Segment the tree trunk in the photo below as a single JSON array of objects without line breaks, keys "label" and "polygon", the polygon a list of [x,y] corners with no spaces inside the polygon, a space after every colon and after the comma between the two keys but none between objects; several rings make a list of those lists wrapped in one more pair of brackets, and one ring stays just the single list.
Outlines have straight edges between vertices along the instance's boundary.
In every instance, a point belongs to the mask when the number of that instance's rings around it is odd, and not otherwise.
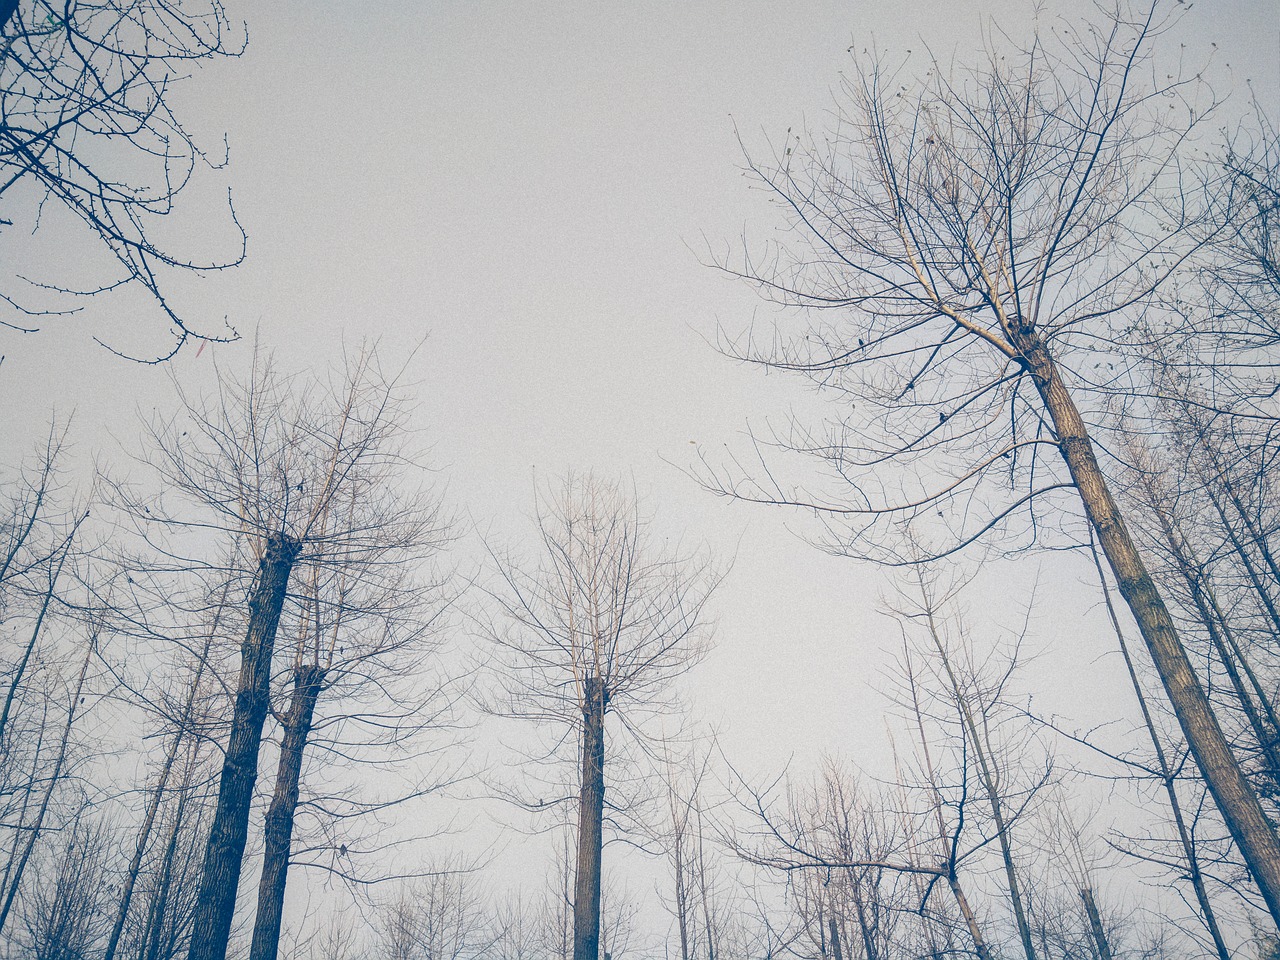
[{"label": "tree trunk", "polygon": [[928,613],[928,622],[930,633],[950,683],[971,749],[978,762],[979,779],[988,798],[1005,873],[1007,888],[1026,960],[1036,960],[1030,925],[1027,918],[1012,852],[1012,839],[1004,815],[1003,805],[997,782],[997,776],[972,711],[969,699],[962,687],[952,666],[950,657],[935,626],[932,613]]},{"label": "tree trunk", "polygon": [[980,960],[993,960],[992,955],[971,907],[956,876],[952,873],[947,876],[948,883],[954,899],[961,913]]},{"label": "tree trunk", "polygon": [[833,960],[844,960],[841,941],[838,921],[834,911],[828,917],[829,934]]},{"label": "tree trunk", "polygon": [[1193,888],[1203,921],[1212,938],[1219,960],[1230,960],[1230,955],[1221,934],[1204,881],[1190,832],[1187,828],[1176,789],[1176,775],[1170,764],[1153,720],[1111,598],[1111,594],[1095,547],[1091,539],[1090,550],[1097,570],[1106,608],[1149,735],[1153,745],[1161,776],[1187,866],[1187,874]]},{"label": "tree trunk", "polygon": [[102,960],[114,960],[119,943],[130,909],[133,895],[160,806],[165,796],[178,753],[190,733],[189,725],[202,678],[209,662],[212,641],[226,606],[229,585],[224,585],[212,629],[205,638],[173,739],[162,766],[154,792],[149,802],[119,898],[116,918]]},{"label": "tree trunk", "polygon": [[574,896],[574,931],[573,960],[599,960],[602,841],[604,790],[603,768],[605,748],[603,727],[606,699],[599,678],[589,675],[584,682],[583,727],[577,868]]},{"label": "tree trunk", "polygon": [[295,668],[293,691],[289,711],[285,719],[277,776],[272,801],[266,816],[264,862],[259,886],[257,912],[249,960],[277,960],[294,819],[298,800],[303,756],[310,732],[316,703],[322,690],[326,671],[315,663]]},{"label": "tree trunk", "polygon": [[188,786],[180,796],[161,866],[161,873],[157,888],[152,897],[149,907],[146,927],[144,933],[145,953],[139,955],[145,960],[163,960],[161,949],[173,881],[173,869],[189,795]]},{"label": "tree trunk", "polygon": [[279,533],[268,536],[250,604],[249,624],[242,647],[242,659],[230,736],[221,775],[218,799],[203,866],[200,888],[195,908],[189,960],[225,960],[246,841],[250,805],[256,778],[262,732],[269,706],[270,676],[274,641],[291,571],[301,545]]},{"label": "tree trunk", "polygon": [[1217,806],[1264,899],[1276,925],[1280,928],[1280,841],[1265,816],[1257,796],[1233,754],[1183,646],[1172,619],[1127,530],[1096,459],[1088,431],[1050,354],[1033,329],[1020,327],[1016,342],[1053,423],[1059,448],[1123,596],[1139,628],[1189,746]]},{"label": "tree trunk", "polygon": [[1091,889],[1087,885],[1079,891],[1085,907],[1090,927],[1090,931],[1100,960],[1112,960],[1113,957]]}]

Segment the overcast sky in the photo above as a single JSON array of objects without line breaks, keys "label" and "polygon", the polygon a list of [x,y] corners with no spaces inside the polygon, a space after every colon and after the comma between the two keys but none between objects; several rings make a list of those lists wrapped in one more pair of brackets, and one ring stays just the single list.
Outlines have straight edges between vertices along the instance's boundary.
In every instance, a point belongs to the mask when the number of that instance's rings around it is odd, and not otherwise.
[{"label": "overcast sky", "polygon": [[[421,386],[420,425],[428,432],[452,508],[489,534],[515,540],[526,532],[534,479],[586,468],[633,480],[662,531],[737,561],[715,606],[719,647],[689,682],[695,712],[720,726],[729,752],[771,764],[795,747],[805,757],[824,750],[881,751],[884,738],[874,686],[898,635],[874,610],[885,581],[875,569],[824,556],[788,531],[783,514],[715,500],[686,475],[697,449],[743,449],[746,425],[817,406],[801,384],[734,365],[709,345],[718,324],[740,331],[762,307],[752,292],[703,265],[709,253],[776,229],[773,212],[743,177],[739,136],[751,147],[797,126],[822,126],[851,46],[875,42],[894,53],[929,44],[938,57],[965,57],[992,16],[1016,37],[1028,28],[1031,0],[876,0],[449,0],[347,4],[226,0],[231,14],[248,22],[249,44],[244,57],[200,72],[182,89],[179,105],[193,132],[213,149],[227,134],[231,166],[205,178],[208,198],[229,184],[250,244],[246,265],[201,285],[194,325],[214,333],[225,315],[245,337],[240,343],[185,349],[164,370],[130,364],[91,343],[96,330],[126,349],[161,351],[166,344],[153,310],[114,316],[97,308],[29,337],[0,332],[0,454],[11,463],[52,413],[72,411],[81,452],[114,457],[115,440],[132,441],[131,414],[173,404],[169,374],[185,383],[206,383],[213,363],[242,364],[255,334],[290,368],[324,367],[343,344],[378,338],[387,357],[427,339],[411,369]],[[1201,57],[1216,43],[1219,83],[1280,90],[1280,4],[1272,0],[1198,1],[1189,7],[1175,38]],[[1017,575],[1024,584],[1042,563],[1049,574],[1036,624],[1037,645],[1072,650],[1054,663],[1062,703],[1124,689],[1097,682],[1094,658],[1110,647],[1105,633],[1082,622],[1072,579],[1085,573],[1029,558]],[[95,251],[56,231],[37,248],[16,228],[0,235],[0,258],[40,258],[72,268]],[[173,225],[174,241],[195,253],[227,236],[215,203],[194,199],[196,215]],[[1078,17],[1091,3],[1043,3],[1040,17]],[[1020,609],[982,609],[993,622],[1018,623]]]}]

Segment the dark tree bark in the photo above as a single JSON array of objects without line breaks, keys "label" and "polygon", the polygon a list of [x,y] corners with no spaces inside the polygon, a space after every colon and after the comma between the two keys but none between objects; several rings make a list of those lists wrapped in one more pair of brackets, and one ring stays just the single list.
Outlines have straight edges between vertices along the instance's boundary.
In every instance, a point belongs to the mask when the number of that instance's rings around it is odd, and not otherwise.
[{"label": "dark tree bark", "polygon": [[1112,960],[1113,955],[1110,948],[1096,903],[1091,889],[1087,885],[1079,891],[1085,907],[1089,922],[1091,935],[1098,953],[1099,960]]},{"label": "dark tree bark", "polygon": [[604,719],[606,704],[606,694],[598,676],[586,676],[584,680],[583,726],[577,867],[574,902],[574,935],[573,960],[599,960],[603,810],[604,804]]},{"label": "dark tree bark", "polygon": [[275,637],[290,575],[300,548],[298,543],[279,533],[268,536],[250,604],[250,619],[242,649],[242,657],[231,731],[223,765],[215,814],[206,852],[195,913],[189,960],[225,960],[247,835],[248,821],[264,724],[269,708],[270,676]]},{"label": "dark tree bark", "polygon": [[273,798],[266,816],[264,862],[259,886],[257,912],[249,960],[277,960],[294,819],[297,806],[303,757],[311,729],[316,704],[324,685],[326,669],[316,664],[305,664],[295,668],[293,690],[289,710],[284,720],[284,731]]}]

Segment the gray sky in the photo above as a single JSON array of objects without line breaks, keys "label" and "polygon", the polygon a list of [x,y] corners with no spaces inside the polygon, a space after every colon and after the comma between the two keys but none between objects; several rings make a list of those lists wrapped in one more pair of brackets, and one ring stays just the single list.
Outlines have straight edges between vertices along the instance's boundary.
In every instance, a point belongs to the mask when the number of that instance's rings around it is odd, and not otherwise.
[{"label": "gray sky", "polygon": [[[823,556],[784,531],[782,514],[716,501],[683,474],[698,449],[744,449],[744,429],[799,406],[820,410],[801,384],[736,366],[707,345],[719,323],[740,331],[762,307],[754,293],[700,263],[746,236],[762,240],[777,226],[773,212],[743,177],[737,134],[755,147],[791,127],[822,126],[850,46],[874,41],[893,54],[928,43],[939,57],[966,56],[991,16],[1016,35],[1033,9],[1026,0],[886,3],[851,0],[606,2],[377,3],[297,5],[230,1],[229,11],[248,22],[250,41],[245,57],[202,71],[181,90],[180,110],[213,153],[224,130],[231,146],[230,170],[207,175],[173,238],[200,256],[226,238],[225,223],[212,199],[229,183],[250,243],[246,265],[198,285],[189,312],[213,332],[224,314],[246,338],[237,344],[186,350],[164,370],[112,358],[90,341],[95,329],[126,349],[159,350],[166,346],[153,313],[98,309],[29,337],[0,333],[0,394],[7,460],[55,410],[76,410],[76,435],[83,449],[112,455],[108,434],[131,437],[130,410],[172,404],[168,374],[187,384],[207,381],[213,360],[243,363],[255,331],[288,367],[325,366],[345,343],[375,337],[392,357],[427,339],[411,370],[421,383],[422,417],[455,507],[494,534],[515,535],[530,505],[533,477],[591,468],[633,478],[664,530],[738,559],[718,602],[719,649],[693,680],[700,709],[743,745],[801,736],[828,746],[871,735],[876,708],[861,685],[889,628],[871,614],[882,585],[876,571]],[[1193,46],[1216,42],[1222,81],[1280,90],[1280,4],[1268,2],[1194,3],[1177,31]],[[38,252],[69,269],[94,251],[52,230]],[[0,255],[31,256],[29,239],[14,229],[2,237]],[[1090,3],[1045,4],[1040,17],[1077,16]],[[797,716],[786,692],[803,690],[808,708]]]},{"label": "gray sky", "polygon": [[[708,345],[718,323],[740,331],[762,307],[752,292],[699,263],[745,234],[762,239],[778,224],[744,177],[735,128],[750,146],[804,124],[821,127],[850,46],[872,40],[894,52],[929,44],[941,58],[971,49],[990,15],[1017,36],[1034,9],[1028,0],[922,2],[847,0],[599,0],[284,3],[226,0],[231,14],[249,23],[246,56],[202,72],[181,90],[181,112],[211,149],[225,130],[232,155],[228,172],[210,174],[195,216],[174,225],[174,239],[196,252],[223,232],[211,198],[228,182],[251,245],[245,266],[202,283],[195,313],[212,332],[223,314],[246,336],[239,344],[185,350],[164,370],[129,364],[94,346],[89,321],[51,322],[41,335],[0,334],[0,456],[10,463],[53,412],[74,410],[80,450],[112,456],[111,434],[132,438],[131,411],[172,405],[168,374],[185,383],[207,382],[212,362],[243,363],[255,330],[287,367],[325,366],[348,344],[373,337],[391,357],[427,338],[411,369],[421,386],[420,425],[429,433],[452,506],[494,535],[513,539],[525,532],[534,474],[549,479],[573,467],[632,477],[662,529],[737,562],[716,604],[718,649],[689,681],[695,711],[720,727],[729,753],[766,766],[796,747],[803,757],[834,748],[883,757],[884,735],[873,687],[897,632],[873,611],[884,581],[874,569],[822,555],[786,531],[783,514],[716,501],[684,474],[698,447],[743,449],[745,425],[816,405],[802,385],[733,365]],[[1197,1],[1177,30],[1194,51],[1216,42],[1221,82],[1280,90],[1280,5],[1274,0]],[[1110,646],[1099,618],[1082,619],[1073,582],[1085,572],[1045,562],[1051,583],[1036,621],[1038,643],[1060,649],[1050,667],[1061,682],[1044,697],[1064,705],[1123,697],[1118,668],[1100,683],[1095,658]],[[159,326],[145,310],[138,316],[90,315],[115,342],[149,346],[135,331]],[[71,267],[92,251],[56,233],[38,255]],[[0,236],[0,258],[31,256],[28,238],[15,229]],[[1040,16],[1075,16],[1091,3],[1045,3]],[[1021,611],[992,604],[980,611],[1012,626]],[[1025,584],[1041,562],[1027,559],[1017,579]]]}]

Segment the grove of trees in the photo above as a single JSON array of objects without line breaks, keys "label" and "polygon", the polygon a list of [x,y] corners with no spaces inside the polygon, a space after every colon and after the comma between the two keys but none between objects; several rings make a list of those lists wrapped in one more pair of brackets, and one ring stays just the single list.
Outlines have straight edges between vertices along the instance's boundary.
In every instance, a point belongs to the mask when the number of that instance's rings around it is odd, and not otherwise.
[{"label": "grove of trees", "polygon": [[[858,46],[826,119],[746,158],[779,229],[717,260],[774,307],[767,320],[720,330],[725,359],[797,376],[824,401],[748,439],[756,460],[705,452],[689,469],[703,496],[782,509],[818,548],[885,576],[880,636],[859,638],[894,664],[874,685],[891,762],[863,770],[843,756],[761,773],[691,717],[686,681],[708,654],[731,562],[677,532],[631,482],[588,471],[534,483],[525,531],[462,515],[423,435],[408,363],[367,342],[312,373],[245,343],[204,388],[171,380],[172,403],[87,470],[75,450],[76,422],[54,421],[37,446],[0,469],[0,958],[51,960],[481,960],[829,960],[1280,957],[1280,385],[1280,140],[1264,103],[1236,104],[1167,42],[1177,11],[1159,1],[1100,7],[1089,21],[1044,20],[1028,39],[993,32],[981,54],[951,64],[930,55],[896,62]],[[168,297],[169,272],[223,269],[244,251],[213,262],[166,253],[152,233],[205,159],[167,99],[174,64],[238,54],[244,39],[219,2],[0,3],[0,229],[55,200],[111,252],[117,273],[90,290],[47,278],[32,288],[74,304],[139,286],[184,340],[208,339]],[[1069,718],[1040,705],[1050,684],[1037,660],[1077,661],[1100,624],[1106,656],[1073,667],[1125,697],[1108,717]],[[1093,616],[1045,625],[1046,598],[1069,582],[1092,597]],[[29,330],[56,312],[5,286],[6,327]],[[778,637],[751,670],[765,674],[805,637]],[[514,864],[503,838],[520,832],[542,860]],[[1004,607],[974,606],[996,577]],[[831,721],[801,696],[786,709]]]}]

